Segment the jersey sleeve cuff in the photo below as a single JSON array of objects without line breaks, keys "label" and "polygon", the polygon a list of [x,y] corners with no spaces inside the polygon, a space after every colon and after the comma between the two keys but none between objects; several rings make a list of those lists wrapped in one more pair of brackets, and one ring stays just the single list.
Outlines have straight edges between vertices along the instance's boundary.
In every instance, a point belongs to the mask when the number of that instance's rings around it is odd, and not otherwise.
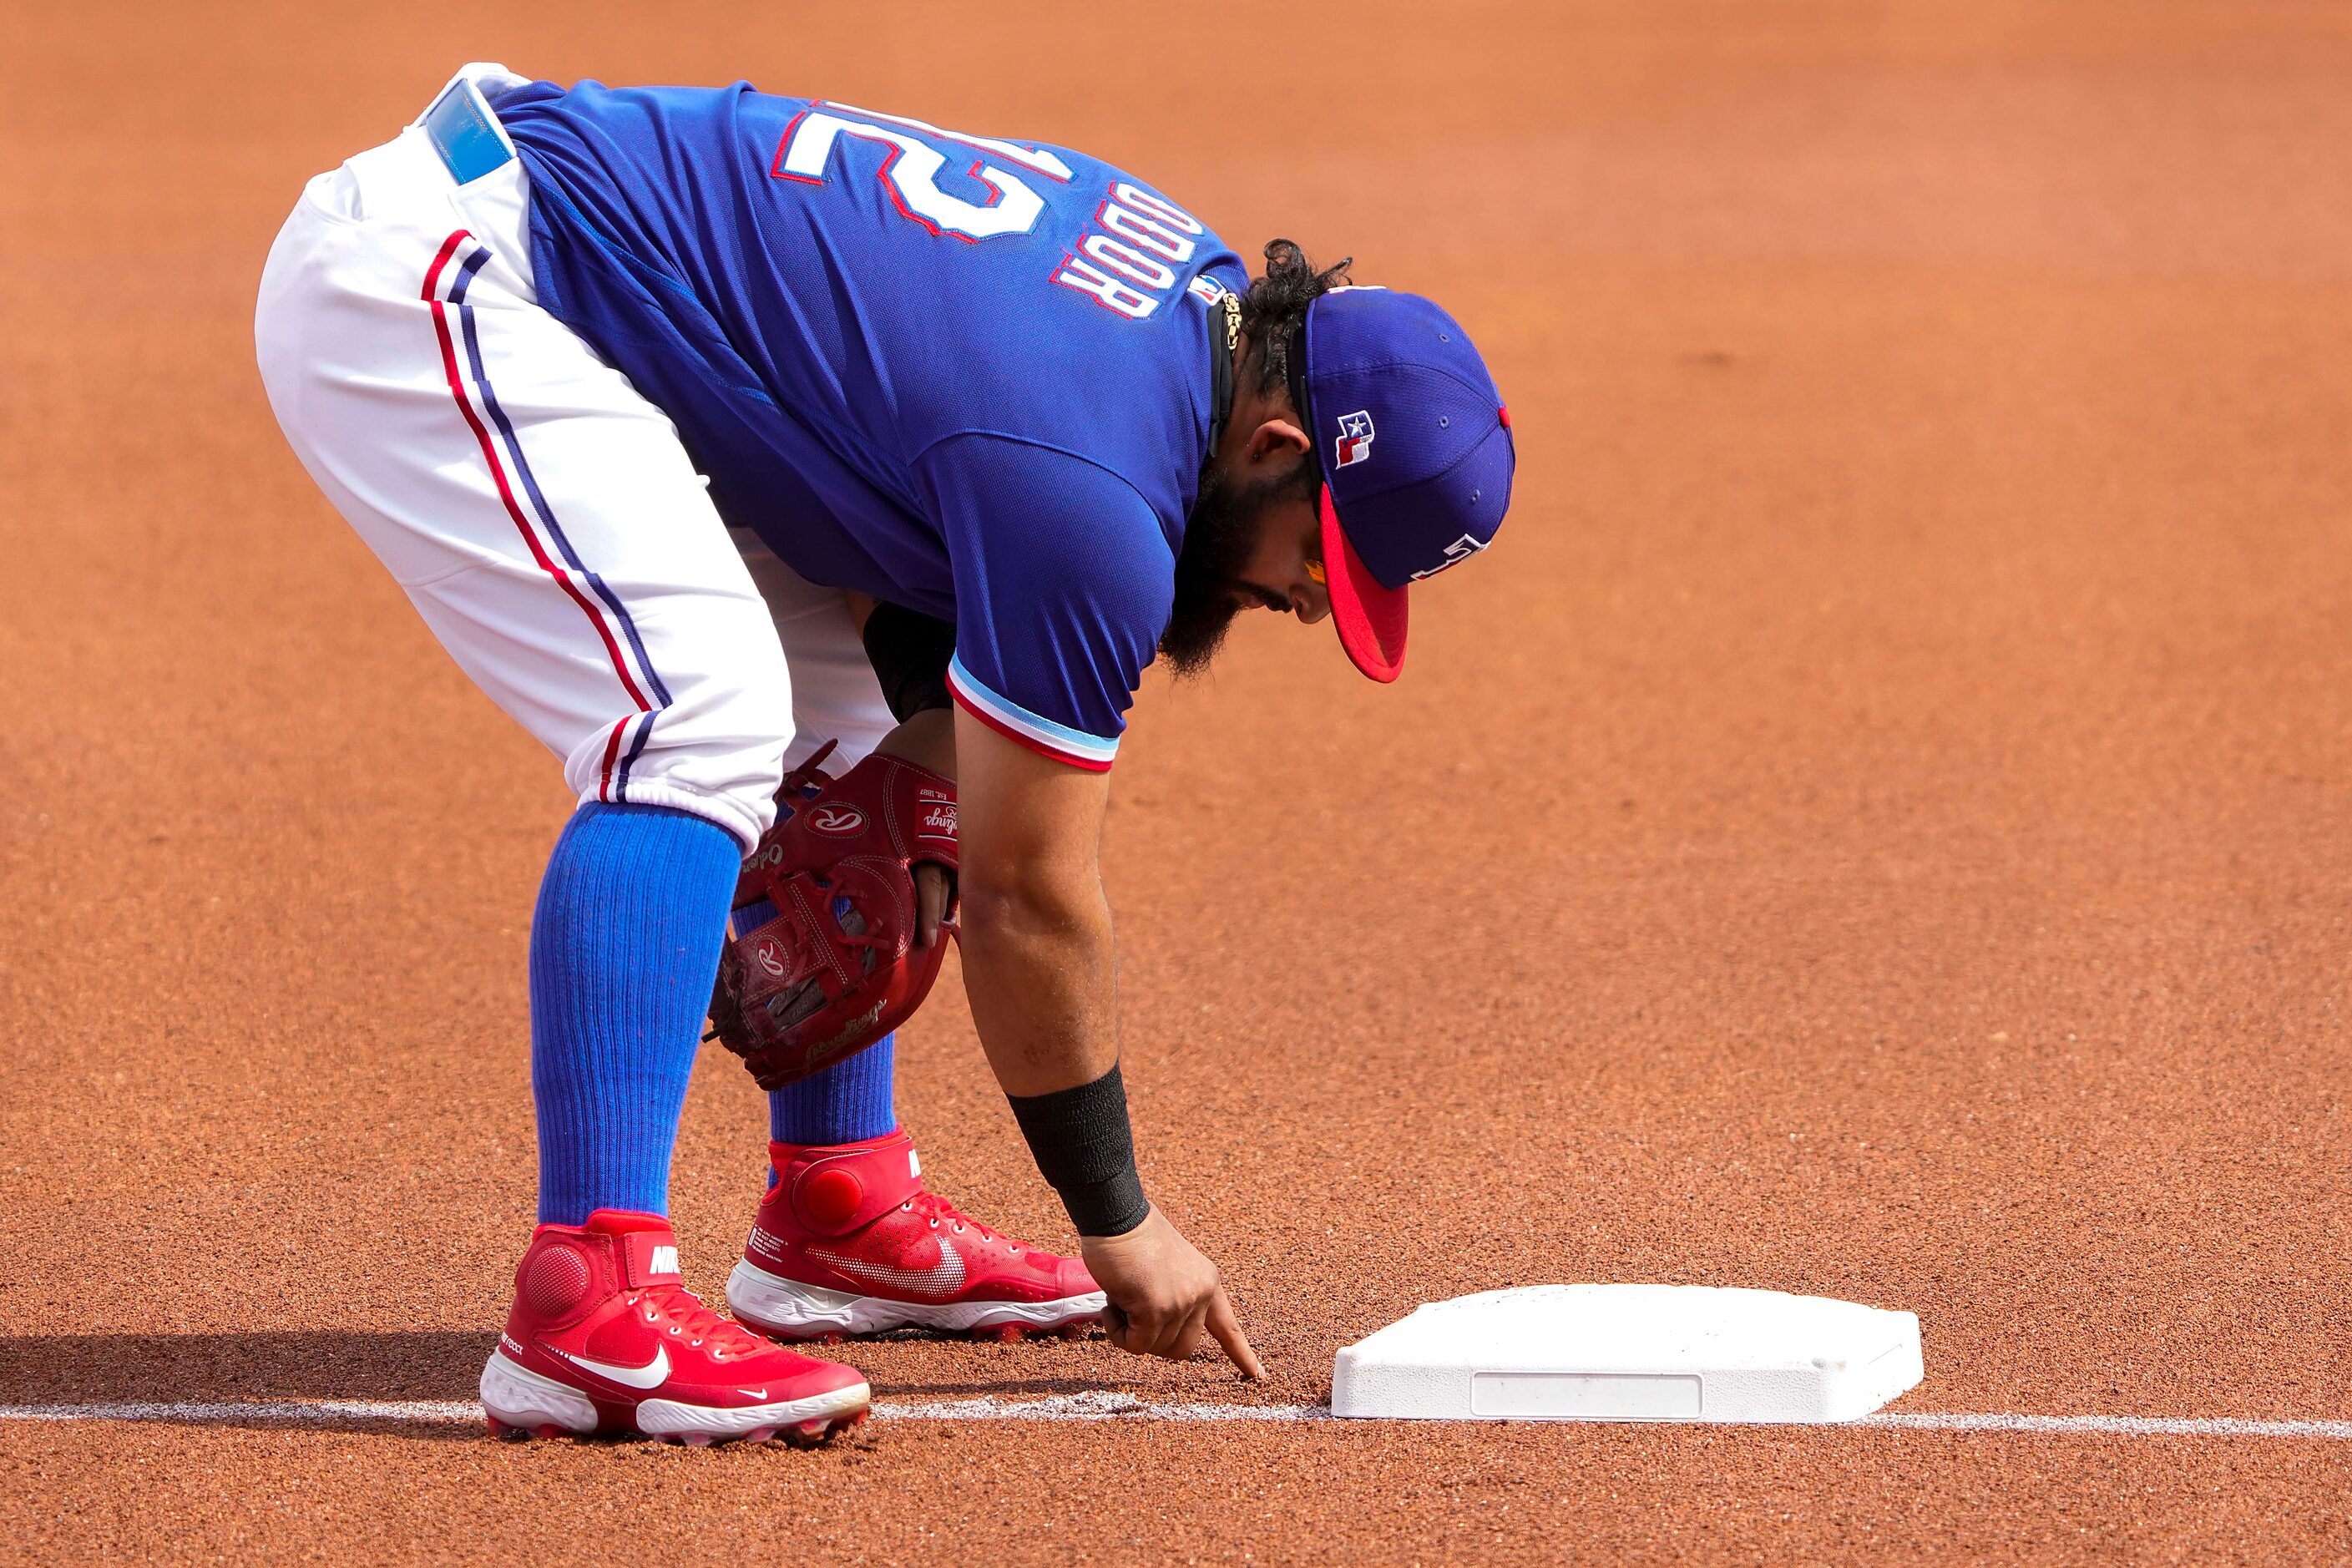
[{"label": "jersey sleeve cuff", "polygon": [[997,694],[973,677],[957,656],[949,662],[948,679],[950,694],[958,705],[991,729],[1050,759],[1092,772],[1108,772],[1115,759],[1119,742],[1053,722]]}]

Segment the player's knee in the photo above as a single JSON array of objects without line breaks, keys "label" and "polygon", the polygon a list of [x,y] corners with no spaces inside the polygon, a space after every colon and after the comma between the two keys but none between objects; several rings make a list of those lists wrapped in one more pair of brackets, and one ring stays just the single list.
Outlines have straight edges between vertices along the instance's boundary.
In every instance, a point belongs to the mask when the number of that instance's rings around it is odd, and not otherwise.
[{"label": "player's knee", "polygon": [[747,694],[730,714],[730,728],[745,773],[732,791],[736,800],[761,816],[762,833],[772,821],[774,800],[784,776],[787,753],[795,737],[793,717],[788,693],[768,693],[757,695]]},{"label": "player's knee", "polygon": [[749,848],[774,820],[774,797],[782,779],[784,753],[793,733],[790,692],[779,668],[775,680],[707,679],[672,687],[669,704],[624,722],[593,763],[596,797],[628,803],[671,805],[706,816],[732,831]]},{"label": "player's knee", "polygon": [[784,773],[786,752],[794,736],[793,717],[788,684],[781,677],[773,681],[757,680],[738,684],[716,697],[710,710],[682,738],[686,766],[708,773],[708,782],[746,815],[760,818],[762,832],[772,820],[773,802]]}]

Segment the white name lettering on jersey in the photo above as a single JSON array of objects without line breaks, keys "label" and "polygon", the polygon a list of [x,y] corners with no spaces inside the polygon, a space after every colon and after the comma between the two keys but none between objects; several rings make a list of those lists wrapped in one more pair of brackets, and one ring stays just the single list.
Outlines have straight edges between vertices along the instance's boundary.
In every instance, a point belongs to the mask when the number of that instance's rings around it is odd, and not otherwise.
[{"label": "white name lettering on jersey", "polygon": [[1088,230],[1074,253],[1063,258],[1053,281],[1089,295],[1104,307],[1135,321],[1149,318],[1160,308],[1176,286],[1180,268],[1199,248],[1194,237],[1206,232],[1203,225],[1166,201],[1125,182],[1118,182],[1094,220],[1100,232]]}]

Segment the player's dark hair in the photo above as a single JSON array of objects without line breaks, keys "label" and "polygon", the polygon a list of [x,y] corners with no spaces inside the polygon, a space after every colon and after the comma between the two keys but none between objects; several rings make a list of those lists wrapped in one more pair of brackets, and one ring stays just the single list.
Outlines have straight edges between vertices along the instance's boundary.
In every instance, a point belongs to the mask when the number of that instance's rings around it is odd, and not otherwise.
[{"label": "player's dark hair", "polygon": [[1279,237],[1265,246],[1265,270],[1241,297],[1241,328],[1252,342],[1258,392],[1265,395],[1284,387],[1290,379],[1289,353],[1312,301],[1334,287],[1349,283],[1352,257],[1318,271],[1296,242]]},{"label": "player's dark hair", "polygon": [[[1312,501],[1322,483],[1320,465],[1311,455],[1276,478],[1243,482],[1217,470],[1213,450],[1205,463],[1177,558],[1172,608],[1157,647],[1179,676],[1194,676],[1207,669],[1237,612],[1249,601],[1234,588],[1247,565],[1267,509],[1286,501]],[[1265,247],[1266,271],[1239,297],[1240,326],[1249,342],[1238,374],[1255,377],[1261,395],[1287,387],[1299,417],[1305,418],[1303,335],[1308,308],[1318,297],[1348,280],[1352,258],[1318,271],[1294,241],[1277,238]],[[1267,608],[1286,609],[1280,598],[1267,595]]]}]

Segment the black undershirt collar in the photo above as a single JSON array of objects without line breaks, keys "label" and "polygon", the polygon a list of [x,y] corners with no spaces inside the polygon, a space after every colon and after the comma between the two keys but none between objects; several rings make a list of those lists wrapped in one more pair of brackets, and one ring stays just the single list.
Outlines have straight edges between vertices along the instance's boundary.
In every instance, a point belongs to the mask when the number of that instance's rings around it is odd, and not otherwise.
[{"label": "black undershirt collar", "polygon": [[1235,394],[1233,357],[1240,334],[1240,309],[1237,298],[1227,290],[1211,307],[1209,342],[1212,402],[1208,447],[1203,467],[1217,457],[1232,413]]}]

